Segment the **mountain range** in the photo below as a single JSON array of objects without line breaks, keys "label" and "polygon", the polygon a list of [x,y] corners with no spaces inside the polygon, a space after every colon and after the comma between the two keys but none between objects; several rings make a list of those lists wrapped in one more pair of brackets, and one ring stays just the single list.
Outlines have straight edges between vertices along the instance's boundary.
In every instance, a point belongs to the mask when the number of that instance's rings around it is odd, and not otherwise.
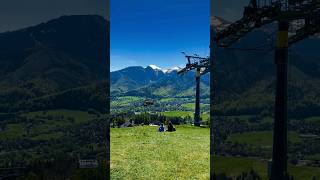
[{"label": "mountain range", "polygon": [[[177,68],[171,68],[163,70],[154,65],[151,65],[144,68],[145,67],[138,66],[130,67],[117,71],[111,73],[111,96],[126,95],[148,97],[157,97],[161,98],[166,97],[189,97],[194,96],[195,88],[195,72],[189,72],[182,76],[177,75]],[[209,97],[209,74],[202,76],[201,85],[202,91],[201,95],[204,97]]]}]

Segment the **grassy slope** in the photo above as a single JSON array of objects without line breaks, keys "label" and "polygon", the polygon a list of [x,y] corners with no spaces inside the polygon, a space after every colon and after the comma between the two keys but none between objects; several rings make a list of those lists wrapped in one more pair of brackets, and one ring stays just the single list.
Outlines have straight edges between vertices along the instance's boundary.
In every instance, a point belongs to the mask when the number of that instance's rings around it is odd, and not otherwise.
[{"label": "grassy slope", "polygon": [[[23,114],[22,116],[31,117],[39,117],[44,121],[35,125],[35,122],[33,122],[33,126],[30,130],[29,135],[25,138],[30,138],[34,140],[45,140],[61,138],[65,132],[55,131],[55,129],[64,128],[78,124],[85,123],[93,120],[96,116],[83,111],[66,110],[62,109],[56,110],[50,110],[45,113],[42,111],[32,112]],[[25,126],[28,124],[15,123],[9,124],[0,132],[0,140],[11,139],[17,139],[22,138],[23,135],[27,135],[27,132]],[[44,117],[51,116],[53,117],[52,121],[44,118],[42,119],[43,115]],[[73,118],[74,120],[72,122],[67,118]],[[65,118],[60,119],[62,115]],[[59,118],[58,120],[54,118]]]},{"label": "grassy slope", "polygon": [[26,134],[26,131],[23,125],[21,124],[11,124],[7,125],[5,129],[1,131],[0,132],[0,140],[4,140],[8,139],[12,140],[15,139],[22,138],[22,136]]},{"label": "grassy slope", "polygon": [[[271,147],[272,146],[273,138],[273,132],[271,131],[259,131],[257,132],[249,132],[238,134],[233,134],[228,137],[228,141],[242,143],[246,143],[252,145],[267,146]],[[289,132],[288,136],[290,141],[293,143],[298,142],[302,141],[301,140],[299,137],[298,133],[294,132]]]},{"label": "grassy slope", "polygon": [[121,97],[117,97],[115,100],[111,101],[111,105],[112,107],[115,106],[113,107],[120,106],[128,106],[131,104],[129,103],[139,102],[143,102],[144,99],[140,97],[132,96],[123,96]]},{"label": "grassy slope", "polygon": [[[195,108],[195,103],[184,103],[186,104],[182,104],[182,107],[192,110],[196,109]],[[200,103],[200,107],[202,108],[211,106],[208,104],[206,104]]]},{"label": "grassy slope", "polygon": [[306,119],[306,123],[307,122],[313,123],[320,124],[320,117],[318,116],[312,116],[314,117],[310,117]]},{"label": "grassy slope", "polygon": [[191,117],[193,117],[193,112],[189,111],[168,111],[166,112],[161,112],[161,114],[162,114],[169,117],[185,117],[189,115]]},{"label": "grassy slope", "polygon": [[82,111],[70,110],[62,109],[59,109],[55,110],[50,110],[46,112],[46,114],[43,113],[43,111],[39,111],[27,113],[23,116],[35,117],[36,116],[50,116],[57,117],[64,116],[64,118],[66,118],[70,117],[74,118],[76,124],[77,123],[84,123],[93,119],[96,116],[86,113],[88,112]]},{"label": "grassy slope", "polygon": [[188,98],[161,98],[159,101],[162,103],[171,102],[171,101],[180,100],[188,100]]},{"label": "grassy slope", "polygon": [[[192,119],[194,116],[194,112],[190,111],[169,111],[165,112],[161,112],[161,114],[162,114],[169,117],[183,117],[183,118],[189,115]],[[203,120],[208,120],[209,118],[209,114],[207,113],[202,113],[201,116]]]},{"label": "grassy slope", "polygon": [[209,179],[209,128],[197,128],[186,126],[177,126],[177,131],[172,133],[158,133],[156,127],[143,126],[145,127],[139,127],[119,129],[111,129],[111,144],[110,148],[111,158],[111,178],[114,179],[193,179]]},{"label": "grassy slope", "polygon": [[[248,171],[252,168],[257,171],[259,175],[263,177],[263,179],[267,179],[267,162],[264,162],[253,158],[231,157],[216,157],[215,160],[215,169],[217,173],[225,173],[229,176],[235,176],[239,174],[243,171]],[[320,168],[301,166],[300,167],[289,165],[288,168],[289,174],[294,176],[295,180],[311,180],[313,176],[316,176],[318,180],[320,177]]]}]

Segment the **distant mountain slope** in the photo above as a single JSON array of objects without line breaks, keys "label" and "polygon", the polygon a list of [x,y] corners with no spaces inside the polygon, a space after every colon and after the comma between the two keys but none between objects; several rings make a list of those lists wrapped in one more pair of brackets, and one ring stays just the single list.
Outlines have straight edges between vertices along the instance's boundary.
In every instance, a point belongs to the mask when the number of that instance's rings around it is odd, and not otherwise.
[{"label": "distant mountain slope", "polygon": [[[24,81],[30,79],[58,71],[65,70],[71,74],[76,71],[83,73],[88,72],[88,76],[83,76],[83,78],[96,78],[94,74],[102,76],[104,70],[102,65],[106,64],[107,32],[105,32],[107,24],[106,20],[99,16],[80,16],[64,16],[36,26],[16,31],[4,33],[0,34],[0,77],[8,82],[13,83],[24,77]],[[70,72],[73,68],[74,70]]]},{"label": "distant mountain slope", "polygon": [[[162,70],[153,66],[149,66],[145,68],[137,66],[139,67],[129,67],[122,70],[116,71],[111,73],[111,95],[114,96],[121,94],[126,95],[130,95],[148,97],[175,97],[173,96],[182,97],[194,97],[195,79],[195,72],[190,72],[182,76],[178,76],[176,68],[172,68],[169,70]],[[203,90],[202,93],[203,96],[209,96],[209,74],[203,76],[201,86]]]},{"label": "distant mountain slope", "polygon": [[124,92],[136,89],[143,86],[147,85],[150,83],[155,82],[165,76],[164,72],[160,71],[162,70],[154,69],[149,66],[145,68],[138,66],[134,66],[136,67],[130,67],[117,71],[111,73],[111,82],[112,86],[111,87],[111,91],[116,92]]},{"label": "distant mountain slope", "polygon": [[35,26],[15,31],[0,33],[0,98],[1,102],[7,102],[0,105],[0,109],[15,104],[19,101],[28,101],[42,96],[46,96],[71,89],[89,85],[90,84],[105,80],[107,75],[107,59],[109,51],[109,44],[107,43],[109,38],[109,31],[107,28],[109,22],[100,16],[94,15],[74,15],[70,16],[63,16]]}]

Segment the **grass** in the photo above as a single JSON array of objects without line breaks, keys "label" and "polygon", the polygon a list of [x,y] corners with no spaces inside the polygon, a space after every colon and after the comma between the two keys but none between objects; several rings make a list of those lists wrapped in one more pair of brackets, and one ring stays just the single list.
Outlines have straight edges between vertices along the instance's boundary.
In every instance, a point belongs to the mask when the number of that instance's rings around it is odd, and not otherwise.
[{"label": "grass", "polygon": [[174,98],[161,98],[159,102],[164,103],[166,103],[171,102],[177,100]]},{"label": "grass", "polygon": [[209,112],[205,112],[201,114],[201,116],[202,120],[207,121],[209,121],[210,116]]},{"label": "grass", "polygon": [[267,168],[266,164],[256,160],[256,159],[245,158],[235,157],[224,157],[218,156],[214,158],[214,167],[216,174],[226,173],[225,174],[230,177],[234,177],[240,174],[244,171],[249,171],[252,167],[260,176],[264,177],[267,177],[266,168]]},{"label": "grass", "polygon": [[3,131],[0,131],[0,140],[3,140],[10,139],[10,140],[22,138],[21,137],[26,134],[26,131],[23,125],[21,124],[8,124]]},{"label": "grass", "polygon": [[[215,170],[217,174],[221,173],[225,173],[229,176],[234,177],[240,174],[244,171],[249,171],[251,168],[255,170],[263,179],[267,180],[267,163],[268,162],[253,158],[235,157],[215,157],[214,160],[214,164]],[[298,166],[288,165],[288,170],[290,175],[293,175],[295,180],[311,180],[314,175],[318,180],[320,177],[320,168],[303,166]]]},{"label": "grass", "polygon": [[153,92],[153,94],[158,96],[167,97],[169,93],[170,95],[174,90],[169,86],[165,86],[167,87],[163,87],[156,89],[157,90]]},{"label": "grass", "polygon": [[[194,112],[188,111],[168,111],[166,112],[161,112],[161,114],[169,117],[181,117],[183,118],[189,116],[192,118],[194,117]],[[208,120],[209,118],[209,114],[205,112],[201,114],[202,119],[204,120]]]},{"label": "grass", "polygon": [[183,117],[183,118],[188,116],[193,117],[193,112],[189,111],[166,111],[168,112],[164,112],[160,113],[162,114],[169,117]]},{"label": "grass", "polygon": [[166,103],[176,101],[188,101],[193,99],[190,98],[161,98],[159,101],[159,102],[164,103]]},{"label": "grass", "polygon": [[[42,116],[51,116],[54,118],[63,116],[65,121],[68,117],[71,117],[75,119],[74,123],[78,124],[87,122],[95,118],[96,116],[87,112],[83,111],[79,111],[62,109],[58,109],[56,110],[50,110],[45,112],[43,111],[32,112],[24,114],[23,116],[31,117]],[[53,123],[55,122],[60,124],[62,122],[60,121],[55,121],[57,120],[50,122]]]},{"label": "grass", "polygon": [[[66,129],[67,128],[75,125],[89,122],[96,118],[96,115],[87,113],[86,111],[79,111],[60,109],[55,110],[31,112],[20,115],[22,116],[34,119],[38,122],[32,122],[32,126],[30,130],[28,135],[27,132],[26,126],[31,124],[26,123],[14,124],[7,124],[4,129],[0,133],[0,140],[11,139],[20,139],[24,137],[29,138],[33,140],[47,140],[63,138],[65,132],[62,132],[61,129]],[[48,119],[49,115],[52,119]],[[57,129],[60,129],[58,132]]]},{"label": "grass", "polygon": [[[273,142],[273,132],[271,131],[257,131],[253,132],[249,132],[238,134],[233,134],[229,136],[227,140],[232,142],[245,143],[252,145],[266,147],[271,147]],[[297,142],[301,142],[301,140],[299,137],[298,133],[294,132],[290,132],[288,133],[289,141],[291,141],[293,143]]]},{"label": "grass", "polygon": [[209,132],[209,128],[199,128],[188,126],[177,126],[177,131],[172,133],[157,133],[157,127],[144,126],[142,127],[116,129],[112,128],[110,136],[111,171],[111,179],[209,179],[209,146],[210,148]]},{"label": "grass", "polygon": [[313,155],[307,156],[307,159],[315,160],[320,161],[320,153],[318,153]]},{"label": "grass", "polygon": [[[195,103],[184,103],[186,104],[182,104],[182,107],[192,110],[196,109],[195,108]],[[209,107],[210,105],[209,104],[205,104],[201,103],[200,106],[202,108]]]},{"label": "grass", "polygon": [[[110,156],[111,154],[111,179],[201,179],[209,179],[210,158],[209,153],[209,128],[197,128],[189,126],[177,126],[177,131],[173,133],[157,133],[157,127],[143,126],[138,127],[117,129],[119,128],[111,128]],[[244,157],[226,157],[216,156],[214,159],[214,169],[217,174],[224,173],[230,177],[234,177],[240,174],[244,171],[249,171],[252,167],[263,179],[267,179],[267,161],[254,158]],[[303,166],[295,166],[288,164],[289,173],[294,176],[295,180],[306,180],[311,179],[314,175],[318,180],[320,177],[320,168]]]},{"label": "grass", "polygon": [[227,119],[233,119],[237,118],[238,119],[242,122],[247,123],[249,122],[249,118],[254,117],[251,115],[239,115],[235,116],[226,116]]},{"label": "grass", "polygon": [[314,117],[310,117],[305,119],[307,123],[308,122],[313,123],[320,124],[320,117],[318,116],[312,116]]},{"label": "grass", "polygon": [[266,117],[262,119],[263,122],[268,123],[273,123],[274,122],[274,118],[270,117]]},{"label": "grass", "polygon": [[143,101],[143,98],[134,96],[123,96],[121,97],[117,97],[115,100],[111,101],[111,105],[112,107],[123,106],[129,106],[130,104],[131,103]]},{"label": "grass", "polygon": [[62,138],[64,134],[63,132],[52,132],[54,133],[49,133],[41,134],[31,137],[30,139],[38,141],[42,141],[53,140]]}]

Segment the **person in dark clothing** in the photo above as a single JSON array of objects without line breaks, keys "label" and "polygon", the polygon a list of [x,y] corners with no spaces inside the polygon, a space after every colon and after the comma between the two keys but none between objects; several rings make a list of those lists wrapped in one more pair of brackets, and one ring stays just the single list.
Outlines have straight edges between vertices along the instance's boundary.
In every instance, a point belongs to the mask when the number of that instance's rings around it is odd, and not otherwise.
[{"label": "person in dark clothing", "polygon": [[173,125],[171,121],[170,122],[169,120],[168,127],[167,131],[170,132],[176,131],[176,130]]}]

